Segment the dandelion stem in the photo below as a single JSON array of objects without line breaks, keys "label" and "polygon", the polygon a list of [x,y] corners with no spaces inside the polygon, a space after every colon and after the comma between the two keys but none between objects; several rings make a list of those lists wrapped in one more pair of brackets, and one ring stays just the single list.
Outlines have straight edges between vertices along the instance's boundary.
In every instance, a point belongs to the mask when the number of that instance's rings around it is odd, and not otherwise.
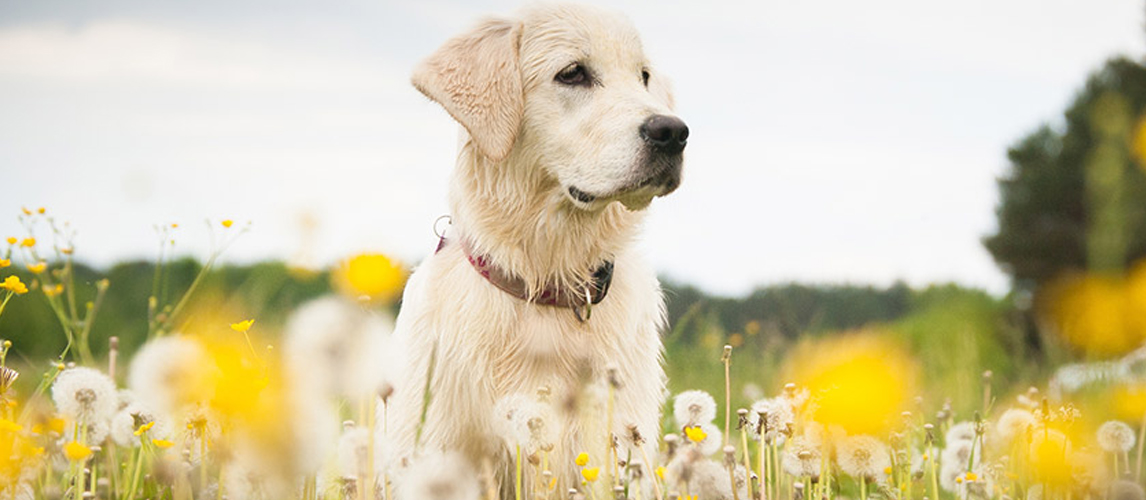
[{"label": "dandelion stem", "polygon": [[[646,466],[646,474],[651,478],[656,498],[656,500],[664,500],[655,470],[652,465],[653,463],[649,460],[649,456],[644,446],[639,446],[642,453]],[[637,491],[640,491],[639,487]]]},{"label": "dandelion stem", "polygon": [[1135,481],[1140,483],[1142,476],[1143,449],[1146,439],[1146,413],[1144,413],[1141,419],[1137,446],[1137,454],[1135,468]]},{"label": "dandelion stem", "polygon": [[515,500],[521,500],[522,496],[523,480],[522,453],[520,444],[515,446]]},{"label": "dandelion stem", "polygon": [[725,412],[725,422],[722,446],[727,446],[730,433],[731,399],[730,368],[731,355],[732,349],[731,345],[725,345],[722,356],[722,362],[724,366],[725,384],[725,401],[726,405]]}]

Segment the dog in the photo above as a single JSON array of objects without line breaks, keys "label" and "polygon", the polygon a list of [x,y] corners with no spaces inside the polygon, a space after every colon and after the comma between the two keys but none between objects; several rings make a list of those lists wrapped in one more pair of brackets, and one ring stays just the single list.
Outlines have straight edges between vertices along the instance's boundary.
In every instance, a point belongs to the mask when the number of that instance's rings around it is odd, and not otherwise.
[{"label": "dog", "polygon": [[[457,451],[478,471],[493,465],[505,495],[514,457],[497,430],[496,404],[509,395],[541,395],[556,409],[556,442],[544,449],[545,464],[557,480],[557,492],[581,483],[575,455],[588,451],[593,462],[611,474],[611,460],[655,456],[661,406],[667,395],[660,332],[666,324],[663,297],[655,273],[632,248],[646,206],[679,187],[688,127],[675,113],[668,81],[646,59],[636,30],[624,16],[583,6],[557,4],[528,7],[513,18],[488,19],[444,44],[416,68],[411,81],[419,91],[442,107],[461,125],[460,150],[449,193],[451,223],[437,250],[416,268],[405,289],[394,335],[404,360],[403,377],[386,410],[390,455],[406,462],[423,450]],[[594,424],[575,408],[585,403],[588,387],[595,387],[600,410]],[[608,424],[618,449],[610,451],[604,429]]]}]

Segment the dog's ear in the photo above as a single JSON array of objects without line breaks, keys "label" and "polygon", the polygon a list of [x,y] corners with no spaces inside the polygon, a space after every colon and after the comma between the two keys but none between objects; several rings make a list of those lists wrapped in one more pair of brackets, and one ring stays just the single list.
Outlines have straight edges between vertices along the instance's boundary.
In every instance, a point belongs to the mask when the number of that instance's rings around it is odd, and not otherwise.
[{"label": "dog's ear", "polygon": [[451,39],[417,67],[412,78],[413,85],[426,96],[443,106],[448,113],[466,129],[481,152],[494,161],[502,161],[511,151],[521,125],[524,103],[519,57],[520,23],[493,19],[485,21],[470,32]]}]

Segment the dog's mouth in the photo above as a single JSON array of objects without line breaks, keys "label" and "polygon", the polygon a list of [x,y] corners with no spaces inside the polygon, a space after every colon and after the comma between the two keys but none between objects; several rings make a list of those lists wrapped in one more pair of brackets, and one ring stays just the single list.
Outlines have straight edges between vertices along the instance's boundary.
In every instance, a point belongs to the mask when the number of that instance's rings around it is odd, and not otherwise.
[{"label": "dog's mouth", "polygon": [[568,194],[576,201],[585,204],[589,204],[597,200],[597,196],[581,190],[573,186],[569,186],[567,190]]}]

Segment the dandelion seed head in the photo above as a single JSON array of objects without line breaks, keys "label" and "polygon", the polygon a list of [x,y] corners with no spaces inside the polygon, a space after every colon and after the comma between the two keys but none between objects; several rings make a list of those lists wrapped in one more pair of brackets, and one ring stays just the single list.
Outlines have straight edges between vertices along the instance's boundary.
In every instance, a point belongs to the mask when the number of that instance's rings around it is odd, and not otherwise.
[{"label": "dandelion seed head", "polygon": [[1125,453],[1133,447],[1136,441],[1136,437],[1134,431],[1126,424],[1119,421],[1112,420],[1104,423],[1097,429],[1097,440],[1100,446],[1104,451],[1111,452]]},{"label": "dandelion seed head", "polygon": [[428,500],[472,500],[480,496],[481,492],[476,473],[462,457],[455,453],[432,453],[415,459],[404,474],[395,476],[397,498]]},{"label": "dandelion seed head", "polygon": [[674,399],[673,414],[678,426],[683,427],[693,425],[698,425],[712,422],[716,416],[716,403],[712,396],[705,391],[697,390],[690,390],[678,394]]},{"label": "dandelion seed head", "polygon": [[891,466],[891,459],[888,446],[881,441],[871,436],[863,435],[844,437],[836,445],[837,460],[841,470],[848,475],[858,478],[863,477],[871,479],[879,478],[883,470]]},{"label": "dandelion seed head", "polygon": [[949,444],[959,441],[973,441],[976,437],[975,425],[974,422],[964,421],[955,424],[950,427],[945,436],[945,443]]},{"label": "dandelion seed head", "polygon": [[781,457],[781,464],[785,472],[797,478],[807,477],[818,478],[821,472],[821,451],[819,446],[812,443],[804,436],[797,436],[787,442]]},{"label": "dandelion seed head", "polygon": [[183,406],[210,399],[212,390],[210,380],[214,376],[212,368],[213,364],[202,344],[192,338],[179,335],[169,335],[151,340],[142,347],[132,360],[129,370],[128,385],[140,402],[159,413],[174,416]]},{"label": "dandelion seed head", "polygon": [[297,387],[309,397],[329,398],[344,396],[357,398],[394,382],[400,361],[395,358],[397,350],[393,348],[390,337],[394,327],[393,320],[389,315],[366,308],[343,297],[332,295],[313,300],[299,307],[287,321],[283,349],[286,366],[290,368]]},{"label": "dandelion seed head", "polygon": [[107,376],[95,369],[85,367],[69,368],[60,373],[52,386],[52,398],[59,412],[72,421],[93,424],[110,420],[118,405],[117,392],[114,382]]},{"label": "dandelion seed head", "polygon": [[[753,430],[760,429],[762,437],[768,442],[775,442],[783,435],[787,434],[795,419],[791,400],[783,396],[769,399],[760,400],[753,404],[748,414],[749,422]],[[761,422],[761,414],[765,418]]]},{"label": "dandelion seed head", "polygon": [[[948,444],[941,454],[940,461],[942,465],[946,466],[948,465],[966,467],[971,457],[973,446],[972,441],[964,440],[957,440]],[[976,464],[979,458],[975,458]]]},{"label": "dandelion seed head", "polygon": [[700,452],[703,456],[710,456],[718,452],[722,446],[723,435],[721,431],[717,426],[710,423],[703,423],[698,425],[686,428],[684,433],[689,434],[689,438],[685,440],[687,444]]},{"label": "dandelion seed head", "polygon": [[159,418],[157,414],[142,404],[136,403],[129,403],[128,405],[116,412],[110,423],[110,438],[119,446],[127,448],[140,446],[140,438],[134,434],[141,425],[153,424],[147,435],[153,438],[165,438],[171,435],[168,421]]},{"label": "dandelion seed head", "polygon": [[1033,413],[1028,410],[1021,408],[1012,408],[1003,413],[996,424],[996,434],[1002,443],[1007,444],[1018,438],[1025,436],[1029,429],[1038,424]]},{"label": "dandelion seed head", "polygon": [[499,399],[494,406],[493,422],[497,433],[511,449],[516,446],[521,446],[529,451],[536,451],[553,445],[557,440],[554,414],[550,406],[523,394],[514,394]]},{"label": "dandelion seed head", "polygon": [[[343,477],[358,477],[367,473],[368,464],[370,435],[368,429],[364,427],[348,427],[341,435],[338,440],[337,451],[337,460],[339,475]],[[376,449],[382,440],[376,439]]]},{"label": "dandelion seed head", "polygon": [[1146,490],[1140,485],[1133,481],[1127,480],[1118,480],[1111,482],[1109,500],[1146,500]]}]

